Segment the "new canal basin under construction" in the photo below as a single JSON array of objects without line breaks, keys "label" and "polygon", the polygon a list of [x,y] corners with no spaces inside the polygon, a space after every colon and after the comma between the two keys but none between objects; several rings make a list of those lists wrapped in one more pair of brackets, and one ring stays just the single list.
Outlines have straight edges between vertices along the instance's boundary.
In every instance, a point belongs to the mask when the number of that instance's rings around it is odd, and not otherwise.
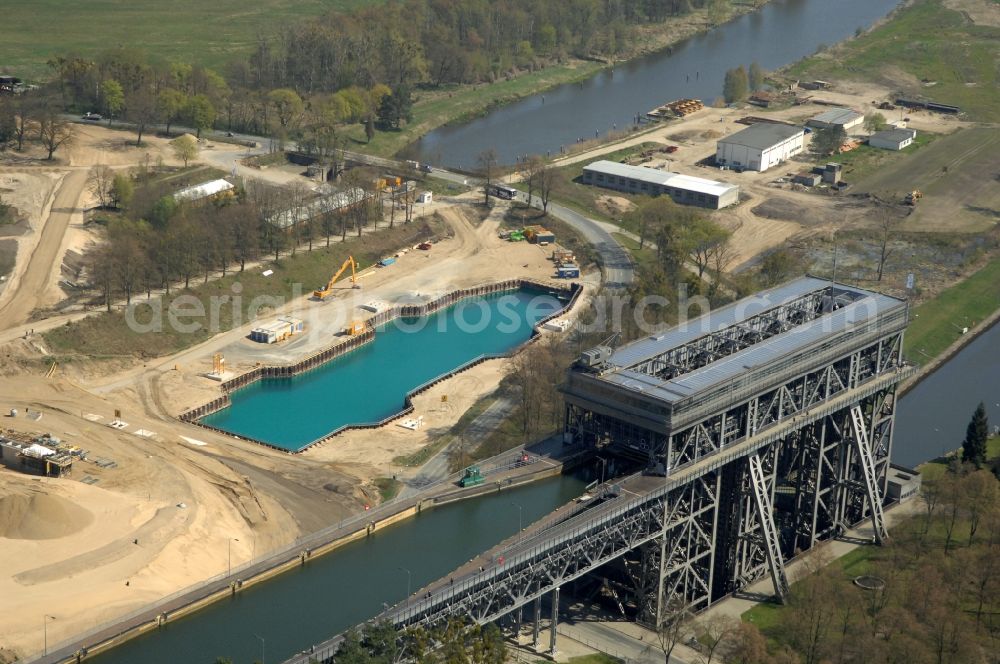
[{"label": "new canal basin under construction", "polygon": [[565,304],[549,293],[527,287],[505,293],[464,299],[449,307],[426,316],[399,318],[378,328],[374,340],[312,370],[295,376],[262,379],[231,393],[231,405],[201,419],[202,424],[296,452],[342,427],[379,422],[404,410],[408,393],[481,357],[508,353],[531,338],[537,322],[561,310]]}]

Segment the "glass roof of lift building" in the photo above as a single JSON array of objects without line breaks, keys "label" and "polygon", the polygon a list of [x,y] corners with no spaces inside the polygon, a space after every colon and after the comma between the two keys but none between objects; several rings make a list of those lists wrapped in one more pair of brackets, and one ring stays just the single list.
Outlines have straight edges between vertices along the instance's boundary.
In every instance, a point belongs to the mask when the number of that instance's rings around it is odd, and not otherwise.
[{"label": "glass roof of lift building", "polygon": [[826,338],[834,336],[897,310],[906,310],[905,301],[877,293],[812,277],[803,277],[778,287],[732,303],[662,333],[624,345],[613,352],[599,374],[600,380],[668,402],[677,402],[737,377],[747,371],[809,348]]}]

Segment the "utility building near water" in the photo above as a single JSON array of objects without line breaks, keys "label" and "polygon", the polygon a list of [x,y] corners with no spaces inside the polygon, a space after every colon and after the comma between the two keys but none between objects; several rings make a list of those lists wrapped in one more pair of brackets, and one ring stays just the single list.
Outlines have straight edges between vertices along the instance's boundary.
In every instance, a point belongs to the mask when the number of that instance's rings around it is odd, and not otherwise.
[{"label": "utility building near water", "polygon": [[601,160],[585,166],[583,172],[583,182],[629,193],[654,196],[659,195],[669,195],[676,203],[718,209],[737,203],[739,199],[739,186],[702,178],[661,171],[653,168],[628,165],[605,160]]},{"label": "utility building near water", "polygon": [[717,144],[716,163],[727,168],[744,169],[762,172],[786,160],[802,151],[804,144],[804,131],[801,127],[772,123],[758,123],[732,135],[719,140]]}]

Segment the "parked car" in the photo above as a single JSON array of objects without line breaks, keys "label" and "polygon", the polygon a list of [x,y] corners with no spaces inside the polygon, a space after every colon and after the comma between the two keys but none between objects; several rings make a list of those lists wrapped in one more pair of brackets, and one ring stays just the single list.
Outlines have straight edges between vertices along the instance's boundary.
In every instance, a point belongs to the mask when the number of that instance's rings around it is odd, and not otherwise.
[{"label": "parked car", "polygon": [[100,114],[89,112],[82,116],[82,120],[93,121],[100,121],[104,118]]}]

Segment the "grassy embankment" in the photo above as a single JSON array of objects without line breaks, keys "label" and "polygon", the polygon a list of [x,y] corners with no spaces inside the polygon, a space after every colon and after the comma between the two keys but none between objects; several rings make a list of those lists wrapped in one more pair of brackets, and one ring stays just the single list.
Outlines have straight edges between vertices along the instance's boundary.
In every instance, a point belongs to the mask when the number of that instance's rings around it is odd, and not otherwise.
[{"label": "grassy embankment", "polygon": [[959,338],[962,327],[970,327],[986,318],[1000,307],[1000,258],[994,258],[982,268],[963,281],[943,291],[936,297],[914,308],[911,313],[911,322],[906,334],[905,347],[906,354],[915,362],[922,363],[938,355]]},{"label": "grassy embankment", "polygon": [[381,502],[387,502],[396,497],[402,487],[402,483],[394,478],[390,477],[379,477],[374,480],[374,483],[378,489],[380,494]]},{"label": "grassy embankment", "polygon": [[[403,225],[335,243],[329,248],[323,247],[325,239],[317,240],[315,251],[298,250],[295,256],[286,255],[267,265],[275,273],[265,278],[260,269],[250,270],[205,283],[196,275],[189,290],[177,289],[163,299],[162,307],[154,297],[154,304],[163,314],[159,333],[137,332],[130,328],[124,311],[103,312],[49,331],[43,336],[53,352],[64,356],[59,361],[68,361],[78,354],[93,358],[130,356],[153,357],[168,355],[205,341],[216,333],[252,321],[255,298],[266,297],[284,303],[296,296],[307,297],[310,290],[329,279],[331,271],[350,254],[362,265],[369,265],[388,254],[443,232],[443,222],[432,220]],[[218,308],[218,328],[212,331],[207,324],[210,317],[182,318],[182,322],[201,322],[201,328],[188,334],[170,326],[167,312],[172,305],[185,312],[190,307],[177,299],[183,296],[194,296],[204,312],[211,312],[211,302],[223,302]],[[142,324],[150,321],[150,309],[138,306],[134,317]],[[240,283],[241,307],[232,305],[233,285]],[[266,316],[270,309],[258,311],[257,316]]]},{"label": "grassy embankment", "polygon": [[1000,73],[995,64],[1000,56],[1000,28],[974,24],[960,12],[946,8],[940,0],[917,0],[913,5],[897,12],[893,18],[870,32],[792,65],[787,71],[795,77],[831,80],[867,80],[883,83],[904,94],[921,96],[942,103],[960,106],[972,120],[1000,122]]},{"label": "grassy embankment", "polygon": [[893,151],[872,147],[866,144],[862,145],[851,151],[820,160],[824,163],[833,162],[843,164],[843,180],[853,184],[863,182],[871,176],[885,168],[890,167],[898,160],[909,156],[921,148],[929,144],[939,137],[939,134],[920,132],[912,144],[899,151]]}]

